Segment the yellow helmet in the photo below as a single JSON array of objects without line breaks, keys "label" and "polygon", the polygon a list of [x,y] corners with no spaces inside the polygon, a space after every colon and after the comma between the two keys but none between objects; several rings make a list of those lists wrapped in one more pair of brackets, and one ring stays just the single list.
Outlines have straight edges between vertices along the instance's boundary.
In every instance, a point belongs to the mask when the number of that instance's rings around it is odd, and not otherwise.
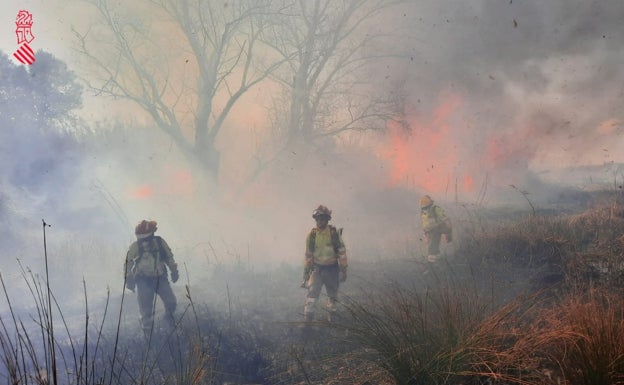
[{"label": "yellow helmet", "polygon": [[421,197],[419,203],[420,201],[420,207],[423,208],[427,207],[433,204],[433,202],[432,198],[428,195],[425,195]]},{"label": "yellow helmet", "polygon": [[321,205],[319,205],[313,212],[312,217],[315,219],[319,218],[324,216],[328,218],[328,220],[332,218],[331,217],[332,211],[325,206]]}]

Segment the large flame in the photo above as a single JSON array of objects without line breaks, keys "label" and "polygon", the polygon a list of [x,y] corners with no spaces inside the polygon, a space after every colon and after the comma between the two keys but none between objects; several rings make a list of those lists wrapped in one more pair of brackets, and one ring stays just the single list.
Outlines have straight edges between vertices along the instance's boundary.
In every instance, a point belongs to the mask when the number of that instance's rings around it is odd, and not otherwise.
[{"label": "large flame", "polygon": [[462,163],[461,155],[457,148],[461,146],[461,138],[455,131],[451,121],[455,111],[462,105],[459,97],[455,95],[447,96],[435,109],[429,118],[422,119],[413,114],[408,114],[409,131],[400,125],[392,124],[388,126],[388,141],[381,145],[377,155],[389,164],[388,183],[393,186],[401,185],[408,188],[435,193],[451,192],[460,189],[464,191],[474,191],[474,178],[467,168],[471,166]]}]

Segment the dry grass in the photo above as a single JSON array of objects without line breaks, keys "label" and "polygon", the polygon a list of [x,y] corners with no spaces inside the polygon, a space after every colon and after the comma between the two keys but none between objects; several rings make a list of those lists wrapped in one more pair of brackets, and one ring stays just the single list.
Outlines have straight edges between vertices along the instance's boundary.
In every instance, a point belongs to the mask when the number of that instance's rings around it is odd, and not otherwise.
[{"label": "dry grass", "polygon": [[553,331],[564,330],[574,338],[564,342],[551,340],[548,347],[551,358],[558,364],[557,370],[560,374],[560,378],[570,384],[589,385],[612,385],[624,383],[624,299],[621,291],[613,291],[609,289],[592,287],[586,291],[573,293],[562,301],[543,313],[543,321],[548,329]]},{"label": "dry grass", "polygon": [[[0,362],[5,382],[13,384],[134,384],[167,383],[185,385],[263,383],[275,384],[390,385],[479,385],[483,384],[564,385],[624,385],[624,287],[621,274],[624,251],[624,207],[610,203],[575,215],[559,216],[529,215],[518,220],[486,223],[463,230],[455,260],[429,267],[427,279],[422,270],[401,268],[402,282],[369,282],[357,290],[347,285],[342,297],[343,312],[340,322],[329,325],[318,324],[308,333],[290,324],[304,301],[292,305],[298,294],[287,288],[298,283],[299,270],[287,270],[269,277],[238,269],[232,277],[223,271],[210,283],[227,288],[227,295],[218,303],[228,311],[214,311],[215,303],[194,304],[187,286],[188,305],[180,311],[178,327],[170,334],[160,334],[149,352],[142,337],[133,336],[128,325],[118,325],[115,335],[105,334],[102,324],[91,326],[85,299],[84,333],[78,338],[71,333],[57,302],[46,302],[46,287],[35,277],[26,275],[37,310],[33,329],[17,313],[0,319]],[[510,269],[553,273],[562,278],[554,285],[525,285],[523,294],[500,299],[502,279],[493,274],[509,274]],[[52,348],[60,354],[57,363],[51,361]],[[263,295],[261,302],[257,300],[259,290]],[[57,380],[47,377],[56,372]],[[203,301],[211,300],[200,294]]]},{"label": "dry grass", "polygon": [[474,336],[489,304],[477,297],[475,293],[445,289],[423,293],[396,284],[380,292],[363,294],[367,299],[364,303],[353,300],[346,301],[345,305],[349,318],[345,326],[352,337],[360,343],[364,352],[372,351],[376,353],[374,361],[391,376],[396,384],[433,384],[452,383],[462,376],[464,372],[470,369],[470,347],[474,342]]},{"label": "dry grass", "polygon": [[355,303],[347,304],[352,318],[348,329],[364,349],[360,358],[366,357],[370,365],[377,365],[385,370],[395,384],[482,384],[486,383],[552,385],[612,385],[624,383],[624,301],[621,292],[613,293],[601,288],[593,288],[584,293],[571,293],[559,302],[544,301],[539,294],[519,298],[491,312],[487,312],[486,306],[475,306],[474,298],[465,292],[439,293],[430,299],[404,288],[396,287],[364,305]]},{"label": "dry grass", "polygon": [[[623,256],[624,207],[611,205],[607,207],[602,206],[577,215],[546,217],[532,215],[515,222],[480,227],[464,239],[462,251],[475,270],[494,263],[551,270],[562,277],[556,289],[548,285],[499,306],[468,287],[443,288],[426,292],[396,284],[385,290],[370,291],[346,303],[351,319],[348,326],[353,338],[357,339],[370,362],[384,369],[396,384],[480,384],[484,383],[548,385],[552,384],[609,385],[624,383],[624,303],[620,275]],[[596,256],[601,257],[603,265],[597,265]],[[483,279],[478,273],[474,279]]]}]

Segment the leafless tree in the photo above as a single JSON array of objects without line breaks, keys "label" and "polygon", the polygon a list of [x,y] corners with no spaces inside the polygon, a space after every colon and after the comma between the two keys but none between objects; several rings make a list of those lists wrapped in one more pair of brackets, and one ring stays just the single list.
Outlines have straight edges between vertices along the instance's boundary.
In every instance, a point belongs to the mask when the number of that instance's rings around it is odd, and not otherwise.
[{"label": "leafless tree", "polygon": [[[387,25],[382,25],[384,12],[402,2],[393,0],[287,0],[281,4],[280,16],[281,22],[264,31],[263,38],[288,63],[272,74],[271,78],[282,86],[284,97],[274,103],[272,128],[278,133],[278,148],[289,152],[296,148],[300,151],[331,140],[341,133],[385,128],[388,121],[400,119],[401,101],[398,93],[386,93],[377,87],[381,83],[370,80],[373,67],[398,53],[383,49],[391,34]],[[276,158],[277,151],[273,147],[273,153],[259,156],[256,170],[252,178],[262,172]]]},{"label": "leafless tree", "polygon": [[259,40],[263,30],[262,14],[269,8],[264,0],[232,0],[220,2],[196,0],[144,0],[129,2],[105,0],[84,0],[94,6],[102,23],[94,25],[86,31],[74,31],[80,42],[79,49],[96,75],[90,76],[90,87],[100,94],[132,101],[148,114],[158,128],[167,134],[201,173],[216,176],[219,169],[219,154],[215,146],[215,141],[233,107],[249,89],[263,80],[279,65],[282,58],[255,62]]}]

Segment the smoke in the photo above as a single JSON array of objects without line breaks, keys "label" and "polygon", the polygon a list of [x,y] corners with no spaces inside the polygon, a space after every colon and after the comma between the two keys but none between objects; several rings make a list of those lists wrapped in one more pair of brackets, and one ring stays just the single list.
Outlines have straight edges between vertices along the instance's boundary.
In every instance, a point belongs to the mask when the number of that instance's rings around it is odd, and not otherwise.
[{"label": "smoke", "polygon": [[[83,276],[96,288],[121,288],[123,256],[134,237],[134,225],[143,218],[159,221],[158,233],[168,241],[180,265],[186,267],[191,282],[201,282],[217,265],[234,264],[244,268],[267,269],[281,263],[299,265],[303,257],[305,235],[314,224],[310,212],[321,203],[334,210],[332,224],[345,228],[344,237],[353,260],[386,256],[404,247],[417,256],[420,245],[417,201],[419,194],[430,193],[440,202],[524,202],[510,183],[539,197],[553,189],[536,176],[567,167],[622,162],[622,120],[624,36],[620,18],[624,5],[620,0],[589,2],[579,0],[537,1],[472,0],[460,2],[423,0],[392,8],[384,14],[378,31],[402,32],[392,36],[391,47],[402,55],[370,69],[378,90],[401,95],[407,127],[389,125],[387,132],[344,135],[307,155],[294,149],[278,157],[272,166],[247,185],[257,163],[257,156],[270,135],[266,131],[272,86],[258,87],[234,111],[218,140],[222,164],[217,190],[206,194],[177,147],[126,102],[109,109],[109,102],[91,96],[81,111],[95,135],[63,135],[32,126],[3,130],[0,217],[12,246],[8,259],[18,256],[41,260],[41,218],[51,223],[49,249],[56,271],[71,275],[65,284],[78,287]],[[47,15],[35,9],[36,22],[52,22],[57,16],[51,7]],[[36,42],[55,37],[54,28],[49,26]],[[59,36],[69,36],[69,22],[57,25]],[[8,107],[0,106],[2,116],[12,113]],[[87,74],[89,69],[77,67],[76,72]],[[46,96],[52,102],[60,97]]]},{"label": "smoke", "polygon": [[617,43],[624,33],[613,16],[622,13],[623,5],[616,1],[593,3],[578,1],[537,2],[497,1],[468,1],[460,4],[448,2],[421,2],[404,7],[401,11],[387,17],[386,24],[393,26],[401,25],[408,57],[385,69],[376,68],[372,76],[385,75],[386,82],[398,81],[402,84],[400,92],[406,96],[406,109],[411,131],[405,134],[395,127],[382,145],[381,155],[392,163],[391,182],[437,193],[445,192],[455,184],[465,193],[478,190],[486,180],[490,187],[503,188],[511,183],[522,184],[536,174],[584,164],[600,165],[624,160],[616,153],[622,142],[620,105],[624,94],[621,83],[613,80],[622,78],[621,62],[623,51]]}]

